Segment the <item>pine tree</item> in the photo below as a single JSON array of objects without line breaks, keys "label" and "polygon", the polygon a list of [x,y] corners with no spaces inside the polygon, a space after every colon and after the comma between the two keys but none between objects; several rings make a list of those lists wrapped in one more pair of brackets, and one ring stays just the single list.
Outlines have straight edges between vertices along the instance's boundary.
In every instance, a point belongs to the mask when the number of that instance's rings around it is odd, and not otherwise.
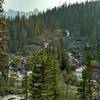
[{"label": "pine tree", "polygon": [[78,89],[79,92],[82,99],[85,100],[92,100],[92,81],[91,83],[92,77],[92,72],[91,59],[92,61],[91,48],[90,47],[86,47],[85,50],[85,63],[84,61],[85,66],[83,67],[85,67],[82,74],[82,82],[80,82]]},{"label": "pine tree", "polygon": [[[46,79],[48,84],[47,86],[47,90],[46,91],[48,92],[48,96],[46,96],[52,99],[50,100],[56,100],[57,96],[57,77],[59,70],[58,62],[56,57],[54,53],[53,55],[52,51],[51,53],[49,53],[47,62],[46,62],[48,66]],[[47,100],[49,100],[48,98]]]},{"label": "pine tree", "polygon": [[100,60],[100,37],[97,38],[97,42],[96,53],[96,57],[99,62]]},{"label": "pine tree", "polygon": [[79,82],[78,88],[78,92],[80,96],[80,97],[82,100],[86,100],[86,75],[85,70],[83,70],[82,75],[82,81]]},{"label": "pine tree", "polygon": [[[0,94],[3,95],[5,90],[5,88],[7,85],[7,76],[5,72],[6,71],[5,68],[6,66],[7,67],[7,61],[8,57],[7,59],[6,48],[6,38],[7,40],[5,33],[5,19],[3,15],[3,12],[2,3],[4,3],[4,0],[0,0],[0,70],[2,74],[1,75],[1,80],[0,91],[1,93]],[[7,68],[6,68],[6,69],[7,69]]]},{"label": "pine tree", "polygon": [[40,64],[39,64],[35,66],[34,67],[34,68],[32,76],[32,82],[31,80],[32,84],[31,83],[32,91],[32,99],[35,100],[42,100],[42,96],[41,92],[43,85],[42,80],[43,82],[42,77],[42,67],[44,67]]},{"label": "pine tree", "polygon": [[91,100],[92,100],[92,84],[91,82],[92,78],[91,80],[92,76],[92,66],[91,65],[92,55],[90,50],[92,49],[87,47],[86,50],[86,69],[87,83],[87,89],[86,94],[88,94],[88,99]]},{"label": "pine tree", "polygon": [[57,94],[57,89],[56,91],[57,85],[57,81],[58,67],[59,69],[57,59],[55,55],[51,50],[49,52],[47,49],[43,49],[43,50],[35,54],[33,54],[33,56],[31,60],[32,60],[33,66],[33,71],[31,83],[31,89],[32,99],[35,100],[50,100],[48,99],[56,100]]}]

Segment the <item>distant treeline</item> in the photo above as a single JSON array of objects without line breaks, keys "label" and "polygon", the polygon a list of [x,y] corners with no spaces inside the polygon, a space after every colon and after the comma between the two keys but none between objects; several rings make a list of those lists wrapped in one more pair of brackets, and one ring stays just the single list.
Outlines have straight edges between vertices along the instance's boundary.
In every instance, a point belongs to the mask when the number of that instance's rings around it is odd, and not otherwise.
[{"label": "distant treeline", "polygon": [[24,46],[29,45],[31,44],[33,40],[37,39],[44,34],[44,35],[47,34],[47,35],[54,34],[54,33],[56,29],[69,30],[71,34],[71,36],[78,37],[78,38],[81,37],[90,38],[88,39],[93,40],[93,38],[96,38],[96,35],[99,35],[100,27],[100,1],[96,1],[94,2],[92,1],[90,2],[86,1],[88,2],[77,4],[79,3],[73,4],[71,4],[67,5],[66,3],[60,7],[56,7],[51,9],[47,9],[47,11],[45,12],[40,13],[37,15],[33,15],[28,18],[24,17],[26,16],[20,17],[19,18],[19,13],[14,19],[8,18],[7,19],[7,34],[9,38],[8,47],[9,45],[9,51],[12,52],[21,51],[26,47]]}]

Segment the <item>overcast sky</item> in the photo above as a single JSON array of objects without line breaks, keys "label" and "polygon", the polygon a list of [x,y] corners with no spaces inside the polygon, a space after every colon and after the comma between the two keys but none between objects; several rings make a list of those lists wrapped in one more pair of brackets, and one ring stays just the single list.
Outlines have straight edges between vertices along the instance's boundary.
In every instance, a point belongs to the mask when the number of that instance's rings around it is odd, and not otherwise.
[{"label": "overcast sky", "polygon": [[[62,5],[64,2],[71,3],[80,2],[84,1],[83,2],[87,0],[6,0],[5,0],[4,8],[5,10],[12,9],[19,11],[32,11],[36,8],[40,10],[41,11],[42,10],[46,10],[48,8],[52,8],[53,7]],[[88,0],[89,1],[91,0]]]}]

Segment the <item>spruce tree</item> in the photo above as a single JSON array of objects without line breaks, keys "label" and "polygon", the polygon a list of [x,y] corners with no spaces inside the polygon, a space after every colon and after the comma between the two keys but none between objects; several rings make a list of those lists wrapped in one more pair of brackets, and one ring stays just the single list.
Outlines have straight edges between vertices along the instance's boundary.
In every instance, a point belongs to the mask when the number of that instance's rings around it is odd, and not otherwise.
[{"label": "spruce tree", "polygon": [[32,81],[31,79],[32,85],[31,83],[32,91],[32,100],[42,100],[42,96],[41,92],[43,84],[42,81],[43,81],[42,76],[42,67],[44,67],[40,64],[38,64],[34,66],[34,68],[32,76]]},{"label": "spruce tree", "polygon": [[84,62],[85,60],[84,65],[84,69],[82,73],[82,80],[79,85],[78,90],[79,93],[82,99],[83,100],[92,100],[92,81],[91,83],[92,77],[92,72],[91,59],[92,61],[91,48],[90,47],[86,47],[85,50],[85,54],[84,52],[85,56],[85,58]]},{"label": "spruce tree", "polygon": [[80,96],[79,95],[80,99],[85,100],[86,100],[86,75],[85,70],[83,70],[82,75],[82,81],[79,82],[78,87],[78,92]]},{"label": "spruce tree", "polygon": [[31,96],[32,100],[42,100],[42,93],[41,93],[43,85],[43,74],[42,70],[43,66],[41,62],[42,62],[41,59],[41,53],[36,53],[32,55],[31,61],[33,65],[31,66],[33,66],[33,70],[31,82],[30,87],[31,85]]},{"label": "spruce tree", "polygon": [[96,53],[96,57],[99,63],[100,59],[100,37],[97,38],[97,42]]},{"label": "spruce tree", "polygon": [[52,100],[56,100],[57,92],[56,90],[57,86],[57,81],[58,67],[59,69],[57,59],[54,53],[53,52],[46,49],[43,49],[43,50],[37,53],[33,54],[33,56],[31,60],[33,61],[31,61],[33,64],[33,71],[31,83],[31,91],[32,99],[35,100],[47,100],[51,99]]},{"label": "spruce tree", "polygon": [[[57,98],[57,76],[59,71],[58,62],[56,57],[54,53],[50,52],[52,53],[49,53],[47,62],[46,62],[48,66],[47,70],[47,74],[46,78],[48,85],[47,86],[47,90],[46,91],[48,92],[48,96],[46,96],[52,99],[50,100],[56,100]],[[47,100],[48,100],[48,99],[47,98]]]},{"label": "spruce tree", "polygon": [[[3,10],[2,5],[4,2],[4,0],[0,0],[0,65],[1,77],[0,90],[2,93],[0,93],[1,94],[3,95],[4,93],[5,88],[7,85],[7,76],[5,72],[6,71],[5,68],[6,66],[7,67],[7,60],[8,60],[6,52],[6,38],[7,40],[5,33],[5,19],[3,15]],[[7,69],[7,68],[6,68],[6,69]]]}]

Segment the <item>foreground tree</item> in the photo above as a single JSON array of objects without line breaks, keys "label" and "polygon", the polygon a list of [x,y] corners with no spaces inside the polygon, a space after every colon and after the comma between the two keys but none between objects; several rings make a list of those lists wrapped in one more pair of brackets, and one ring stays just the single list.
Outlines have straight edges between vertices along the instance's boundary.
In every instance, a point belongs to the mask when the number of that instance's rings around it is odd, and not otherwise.
[{"label": "foreground tree", "polygon": [[2,3],[4,3],[4,0],[0,0],[0,74],[1,72],[0,77],[0,95],[3,95],[6,88],[7,87],[8,75],[7,76],[8,71],[4,69],[7,69],[7,61],[8,57],[7,59],[6,48],[6,41],[5,28],[5,19],[3,15],[3,12]]},{"label": "foreground tree", "polygon": [[82,99],[85,100],[92,100],[92,80],[91,82],[92,78],[92,68],[91,63],[92,57],[91,59],[92,56],[90,50],[91,50],[90,47],[87,46],[85,49],[85,62],[84,66],[85,64],[84,69],[82,75],[82,81],[80,83],[78,90]]},{"label": "foreground tree", "polygon": [[97,45],[96,52],[97,50],[96,55],[96,57],[99,63],[100,59],[100,37],[98,37],[97,40]]},{"label": "foreground tree", "polygon": [[33,100],[56,100],[57,94],[56,90],[57,88],[57,80],[58,68],[59,70],[58,65],[58,63],[56,59],[56,57],[54,53],[55,52],[49,51],[46,49],[43,50],[37,53],[33,54],[31,61],[33,65],[33,72],[31,82],[31,95],[33,96],[31,96]]}]

